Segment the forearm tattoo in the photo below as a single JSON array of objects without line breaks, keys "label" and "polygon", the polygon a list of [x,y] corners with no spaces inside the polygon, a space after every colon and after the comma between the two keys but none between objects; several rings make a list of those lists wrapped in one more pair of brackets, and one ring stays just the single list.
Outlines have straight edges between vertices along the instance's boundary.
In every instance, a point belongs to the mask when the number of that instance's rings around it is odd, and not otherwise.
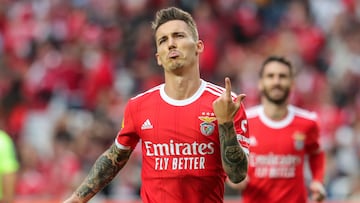
[{"label": "forearm tattoo", "polygon": [[235,183],[241,182],[246,176],[248,167],[248,162],[247,157],[244,151],[241,147],[237,139],[236,134],[234,127],[233,122],[227,122],[223,124],[219,124],[220,145],[221,151],[222,161],[224,169],[228,176],[231,181]]},{"label": "forearm tattoo", "polygon": [[81,198],[87,200],[91,199],[93,196],[111,182],[113,178],[117,175],[121,168],[125,165],[128,160],[132,150],[124,150],[118,149],[114,144],[98,158],[84,181],[76,191],[76,195]]}]

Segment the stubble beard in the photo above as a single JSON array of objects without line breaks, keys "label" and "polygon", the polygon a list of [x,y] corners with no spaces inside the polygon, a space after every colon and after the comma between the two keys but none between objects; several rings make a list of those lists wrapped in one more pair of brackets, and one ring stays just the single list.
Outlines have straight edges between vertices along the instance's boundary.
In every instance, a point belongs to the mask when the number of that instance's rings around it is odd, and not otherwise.
[{"label": "stubble beard", "polygon": [[168,67],[169,70],[172,71],[178,70],[181,69],[184,65],[184,64],[178,61],[171,61],[171,62]]},{"label": "stubble beard", "polygon": [[276,98],[272,97],[268,90],[266,89],[262,91],[262,95],[265,96],[266,99],[271,102],[277,105],[281,105],[285,103],[286,103],[287,100],[290,93],[290,90],[288,89],[283,89],[284,93],[282,97]]}]

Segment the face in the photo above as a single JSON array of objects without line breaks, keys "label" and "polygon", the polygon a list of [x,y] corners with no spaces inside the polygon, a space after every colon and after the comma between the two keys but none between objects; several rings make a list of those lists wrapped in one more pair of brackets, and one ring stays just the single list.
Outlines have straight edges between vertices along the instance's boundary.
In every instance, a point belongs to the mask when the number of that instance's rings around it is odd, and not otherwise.
[{"label": "face", "polygon": [[263,96],[269,101],[278,105],[283,104],[287,101],[293,82],[289,67],[284,64],[274,61],[269,63],[264,67],[264,71],[262,76],[259,81],[259,89]]},{"label": "face", "polygon": [[199,53],[203,51],[203,45],[202,41],[194,39],[190,30],[188,26],[184,21],[178,20],[173,20],[165,23],[160,26],[157,30],[155,34],[156,43],[157,51],[156,56],[158,65],[163,66],[164,70],[173,71],[185,67],[194,65],[197,62]]}]

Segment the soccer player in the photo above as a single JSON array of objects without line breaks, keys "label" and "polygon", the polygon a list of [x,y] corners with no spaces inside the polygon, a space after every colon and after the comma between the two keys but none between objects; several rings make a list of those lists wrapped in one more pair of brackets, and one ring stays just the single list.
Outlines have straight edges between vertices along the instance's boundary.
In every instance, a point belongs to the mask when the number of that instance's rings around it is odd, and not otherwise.
[{"label": "soccer player", "polygon": [[294,71],[291,63],[283,57],[271,56],[264,61],[260,71],[260,78],[258,83],[258,87],[261,93],[261,105],[249,108],[247,112],[250,132],[250,150],[248,176],[243,182],[237,185],[242,191],[243,203],[282,203],[286,202],[297,203],[303,203],[307,202],[307,193],[303,168],[307,156],[308,158],[312,179],[309,189],[311,193],[311,196],[314,201],[322,201],[325,197],[325,190],[323,185],[324,167],[324,153],[321,149],[319,142],[319,127],[316,113],[293,106],[288,103],[290,93],[294,80]]},{"label": "soccer player", "polygon": [[141,139],[142,155],[142,172],[141,198],[144,203],[178,203],[219,203],[223,202],[224,190],[224,183],[226,177],[235,183],[242,181],[246,176],[248,164],[248,140],[247,120],[243,104],[244,94],[237,95],[231,92],[231,82],[229,78],[225,78],[225,88],[216,85],[205,81],[200,78],[199,63],[199,56],[204,48],[203,42],[199,40],[196,24],[189,13],[174,7],[170,7],[157,12],[156,18],[153,23],[157,51],[156,56],[158,65],[163,67],[166,82],[130,99],[125,109],[122,128],[119,132],[114,143],[95,163],[88,176],[65,203],[71,203],[86,202],[111,181],[126,163],[137,144]]},{"label": "soccer player", "polygon": [[16,175],[19,165],[16,155],[14,144],[11,138],[8,134],[1,130],[0,131],[0,203],[9,203],[13,202],[15,195],[15,188],[17,175]]}]

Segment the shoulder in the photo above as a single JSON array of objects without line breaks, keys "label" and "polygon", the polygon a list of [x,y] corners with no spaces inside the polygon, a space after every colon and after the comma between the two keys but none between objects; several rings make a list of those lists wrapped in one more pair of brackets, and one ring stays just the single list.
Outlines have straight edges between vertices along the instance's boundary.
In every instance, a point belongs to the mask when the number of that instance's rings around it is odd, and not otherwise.
[{"label": "shoulder", "polygon": [[[205,91],[216,96],[221,96],[221,95],[225,90],[225,88],[210,82],[205,81],[206,86],[205,87]],[[237,96],[233,91],[231,94],[234,99],[237,97]]]},{"label": "shoulder", "polygon": [[316,112],[310,111],[309,110],[294,106],[290,105],[289,108],[294,114],[295,116],[303,119],[312,121],[316,121],[318,120],[318,116]]},{"label": "shoulder", "polygon": [[155,93],[159,92],[162,87],[165,84],[161,84],[161,85],[156,86],[146,91],[136,95],[134,97],[130,98],[130,101],[142,100],[147,99],[147,98]]},{"label": "shoulder", "polygon": [[10,137],[5,131],[1,130],[0,131],[0,144],[3,143],[7,143],[5,144],[10,143],[11,143],[11,138]]},{"label": "shoulder", "polygon": [[246,109],[246,113],[248,118],[254,118],[259,116],[260,111],[263,107],[260,105],[255,105],[257,106],[253,106]]}]

